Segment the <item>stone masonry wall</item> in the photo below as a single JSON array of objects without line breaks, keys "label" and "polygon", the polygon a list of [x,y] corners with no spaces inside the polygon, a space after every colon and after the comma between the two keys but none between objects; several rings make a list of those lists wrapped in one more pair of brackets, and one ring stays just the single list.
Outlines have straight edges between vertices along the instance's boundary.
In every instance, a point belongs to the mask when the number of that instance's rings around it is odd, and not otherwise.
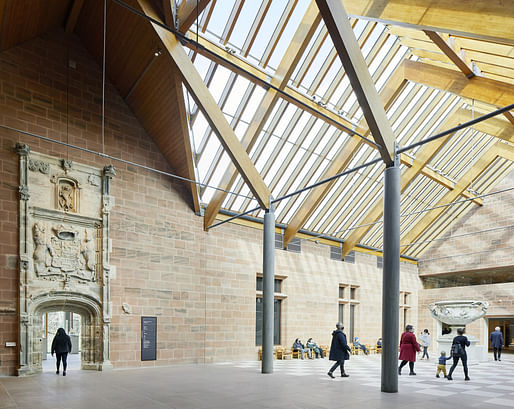
[{"label": "stone masonry wall", "polygon": [[[428,274],[447,273],[474,270],[478,268],[482,269],[512,266],[511,277],[514,271],[514,191],[507,191],[483,198],[483,206],[472,209],[452,230],[452,236],[446,237],[445,240],[433,245],[421,258],[419,265],[420,275]],[[510,172],[491,192],[497,192],[514,187],[514,172]]]},{"label": "stone masonry wall", "polygon": [[[0,163],[2,167],[0,190],[0,231],[2,239],[0,243],[0,375],[14,375],[17,363],[17,349],[4,347],[6,341],[18,341],[17,301],[18,297],[18,157],[12,150],[16,142],[26,143],[35,151],[98,167],[112,163],[118,169],[110,190],[116,201],[111,216],[112,262],[118,272],[111,283],[112,316],[111,331],[111,361],[116,368],[163,365],[181,362],[199,363],[227,360],[256,359],[255,335],[256,275],[262,271],[262,230],[229,223],[204,233],[202,218],[195,215],[188,204],[188,192],[168,177],[130,165],[52,143],[21,133],[0,128]],[[101,152],[101,70],[77,39],[58,30],[0,53],[0,124]],[[338,289],[340,284],[357,285],[356,333],[364,343],[375,343],[381,331],[381,270],[376,267],[376,256],[358,253],[355,265],[330,259],[328,247],[303,240],[301,254],[276,250],[276,274],[285,276],[281,291],[286,297],[282,303],[282,344],[290,347],[294,339],[312,337],[320,344],[327,344],[338,317]],[[172,172],[158,150],[113,86],[107,81],[106,92],[105,153],[143,165]],[[141,361],[141,316],[157,316],[157,361]],[[417,325],[418,292],[421,287],[415,264],[402,263],[401,290],[412,293],[408,320]],[[68,70],[67,53],[77,66]]]}]

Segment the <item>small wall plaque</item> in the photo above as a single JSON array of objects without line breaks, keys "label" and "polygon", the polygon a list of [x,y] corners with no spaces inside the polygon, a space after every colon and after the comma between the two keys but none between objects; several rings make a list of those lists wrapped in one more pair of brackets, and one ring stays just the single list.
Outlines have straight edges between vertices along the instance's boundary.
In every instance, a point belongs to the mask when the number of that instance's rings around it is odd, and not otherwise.
[{"label": "small wall plaque", "polygon": [[16,342],[6,342],[5,346],[8,347],[16,347]]},{"label": "small wall plaque", "polygon": [[157,324],[157,317],[141,317],[141,361],[152,360],[156,360],[156,346]]}]

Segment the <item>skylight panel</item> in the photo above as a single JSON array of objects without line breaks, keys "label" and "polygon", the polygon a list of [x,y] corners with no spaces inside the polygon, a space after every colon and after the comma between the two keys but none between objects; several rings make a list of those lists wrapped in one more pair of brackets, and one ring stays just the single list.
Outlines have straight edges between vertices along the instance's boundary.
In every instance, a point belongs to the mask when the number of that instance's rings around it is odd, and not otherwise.
[{"label": "skylight panel", "polygon": [[247,199],[243,196],[252,196],[252,194],[246,184],[244,184],[242,188],[239,193],[240,193],[236,198],[233,203],[231,207],[231,210],[236,211],[242,207],[244,202]]},{"label": "skylight panel", "polygon": [[220,144],[217,138],[211,136],[203,152],[200,160],[198,164],[198,169],[200,180],[204,181],[208,174],[209,169],[218,149],[220,148]]},{"label": "skylight panel", "polygon": [[230,38],[230,43],[241,51],[248,35],[251,27],[253,23],[257,16],[257,14],[261,5],[260,1],[252,0],[254,1],[245,1],[241,11],[234,26],[233,31]]},{"label": "skylight panel", "polygon": [[288,137],[288,142],[295,144],[307,125],[307,124],[312,117],[311,115],[306,112],[303,112],[300,117],[293,129],[290,133]]},{"label": "skylight panel", "polygon": [[230,17],[232,10],[236,0],[225,0],[221,1],[217,1],[214,6],[214,10],[213,11],[208,25],[207,30],[216,36],[216,37],[221,38],[229,17]]},{"label": "skylight panel", "polygon": [[[222,178],[229,166],[231,162],[230,157],[224,151],[220,160],[209,182],[209,185],[219,187]],[[205,193],[202,198],[206,203],[210,202],[215,191],[214,189],[207,189]]]},{"label": "skylight panel", "polygon": [[[384,25],[380,23],[376,23],[376,25],[371,34],[364,44],[361,49],[362,55],[363,55],[365,59],[369,56],[368,55],[384,30],[385,30],[385,26]],[[370,21],[368,24],[372,24],[374,23]]]},{"label": "skylight panel", "polygon": [[303,203],[308,194],[308,191],[304,191],[306,192],[301,193],[285,216],[281,219],[281,222],[286,224],[289,223],[292,218],[297,211],[298,209]]},{"label": "skylight panel", "polygon": [[234,131],[239,141],[241,141],[243,138],[247,130],[249,125],[247,123],[240,121],[239,121]]},{"label": "skylight panel", "polygon": [[[425,114],[430,104],[438,94],[438,91],[433,90],[428,97],[421,107],[415,113],[403,130],[396,138],[399,144],[404,142],[402,140],[406,134],[411,131],[416,122],[420,116]],[[411,139],[404,144],[408,145],[415,136],[414,134]],[[420,126],[417,128],[418,132],[423,128]]]},{"label": "skylight panel", "polygon": [[[277,174],[284,162],[293,146],[294,145],[288,144],[284,144],[281,150],[276,158],[273,163],[273,164],[264,179],[266,185],[269,185],[273,179]],[[266,157],[267,161],[271,157]]]},{"label": "skylight panel", "polygon": [[[246,122],[249,123],[252,121],[253,117],[263,98],[267,90],[259,86],[255,86],[255,88],[246,107],[241,116],[241,119]],[[278,109],[278,104],[276,104],[274,110]],[[270,114],[270,118],[272,117]]]},{"label": "skylight panel", "polygon": [[416,93],[412,99],[409,102],[407,106],[403,111],[396,121],[392,124],[392,128],[394,132],[395,131],[402,125],[404,120],[411,111],[416,105],[416,104],[428,89],[427,87],[421,87]]},{"label": "skylight panel", "polygon": [[247,79],[241,76],[238,76],[223,107],[223,112],[228,114],[234,116],[237,110],[239,105],[243,99],[245,93],[250,83]]},{"label": "skylight panel", "polygon": [[308,55],[313,46],[324,27],[324,24],[321,22],[318,26],[314,34],[311,38],[304,52],[292,74],[289,83],[293,83],[295,78],[297,78],[298,74]]},{"label": "skylight panel", "polygon": [[[333,138],[336,138],[341,132],[336,128],[323,123],[322,125],[324,130],[320,131],[324,133],[320,141],[314,147],[314,153],[320,156],[327,146],[332,143]],[[340,136],[343,137],[343,135]]]},{"label": "skylight panel", "polygon": [[210,91],[215,101],[219,102],[223,94],[223,92],[231,75],[231,71],[222,66],[218,66],[213,78],[209,87],[209,91]]},{"label": "skylight panel", "polygon": [[261,155],[260,156],[256,164],[256,168],[259,173],[263,173],[262,172],[267,162],[272,155],[276,148],[280,140],[279,138],[273,135],[270,135],[269,139],[266,144]]},{"label": "skylight panel", "polygon": [[208,128],[210,129],[207,121],[202,112],[199,112],[197,116],[196,120],[193,125],[192,130],[193,141],[196,151],[195,153],[199,153],[202,143],[204,135]]},{"label": "skylight panel", "polygon": [[297,107],[291,104],[290,103],[286,110],[281,117],[279,122],[274,131],[274,134],[277,135],[282,136],[287,127],[290,123],[291,119],[292,119],[294,114],[298,111]]},{"label": "skylight panel", "polygon": [[335,142],[333,146],[330,150],[326,155],[327,159],[332,160],[340,150],[342,145],[346,142],[348,138],[346,137],[347,135],[343,133],[341,133],[341,134]]},{"label": "skylight panel", "polygon": [[389,36],[388,38],[382,46],[380,50],[377,54],[368,68],[371,75],[373,76],[380,65],[384,60],[396,41],[396,37],[392,36]]},{"label": "skylight panel", "polygon": [[299,1],[296,5],[288,21],[272,54],[268,64],[275,69],[277,68],[289,45],[309,5],[309,1]]},{"label": "skylight panel", "polygon": [[328,36],[327,36],[322,45],[319,51],[314,59],[305,76],[302,82],[302,85],[310,89],[311,86],[316,77],[319,72],[319,67],[321,67],[329,55],[333,48],[333,45]]},{"label": "skylight panel", "polygon": [[404,59],[409,50],[408,47],[400,46],[395,55],[391,61],[384,70],[384,71],[380,76],[375,85],[376,89],[380,92],[394,71],[398,66]]},{"label": "skylight panel", "polygon": [[342,64],[337,56],[335,60],[332,64],[326,75],[316,91],[316,95],[317,94],[323,97],[326,93],[333,81],[337,74],[342,68]]},{"label": "skylight panel", "polygon": [[[309,131],[301,145],[304,149],[308,149],[312,146],[311,145],[315,139],[318,135],[321,129],[324,124],[324,121],[320,119],[317,119]],[[320,140],[317,145],[318,146],[320,145],[322,141]]]},{"label": "skylight panel", "polygon": [[250,50],[250,54],[259,61],[260,61],[273,34],[287,5],[287,1],[272,1],[269,9],[265,17],[262,25]]}]

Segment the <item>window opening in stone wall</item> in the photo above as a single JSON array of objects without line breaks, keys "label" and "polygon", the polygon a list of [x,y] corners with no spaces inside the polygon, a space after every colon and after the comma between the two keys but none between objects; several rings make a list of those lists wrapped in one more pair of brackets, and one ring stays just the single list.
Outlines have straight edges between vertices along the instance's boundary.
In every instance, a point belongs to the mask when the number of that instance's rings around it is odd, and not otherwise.
[{"label": "window opening in stone wall", "polygon": [[345,304],[341,303],[339,305],[339,314],[338,321],[342,323],[344,323],[344,314]]},{"label": "window opening in stone wall", "polygon": [[302,239],[294,237],[288,245],[286,249],[288,251],[299,253],[301,253],[301,240]]},{"label": "window opening in stone wall", "polygon": [[275,248],[278,249],[283,249],[283,234],[279,233],[275,233]]},{"label": "window opening in stone wall", "polygon": [[[281,292],[283,278],[275,278],[274,283],[274,345],[281,345],[281,303],[284,296]],[[256,278],[256,288],[257,292],[256,303],[256,346],[262,346],[263,309],[263,301],[262,297],[263,285],[263,277],[259,275]]]},{"label": "window opening in stone wall", "polygon": [[401,322],[400,329],[400,333],[402,333],[405,328],[409,323],[410,297],[411,293],[410,292],[400,291],[400,316]]},{"label": "window opening in stone wall", "polygon": [[350,339],[352,343],[354,338],[355,314],[355,309],[356,305],[354,304],[350,304],[349,331],[349,339]]},{"label": "window opening in stone wall", "polygon": [[336,247],[334,246],[330,246],[330,259],[335,260],[341,260],[342,258],[342,250],[341,246]]},{"label": "window opening in stone wall", "polygon": [[377,268],[382,268],[383,266],[383,258],[378,256],[377,257]]},{"label": "window opening in stone wall", "polygon": [[351,251],[344,257],[343,261],[345,262],[354,264],[355,262],[355,251]]},{"label": "window opening in stone wall", "polygon": [[[274,282],[274,292],[276,293],[280,293],[281,291],[281,287],[282,279],[275,279]],[[257,291],[263,291],[263,277],[257,277],[256,280],[256,287]]]}]

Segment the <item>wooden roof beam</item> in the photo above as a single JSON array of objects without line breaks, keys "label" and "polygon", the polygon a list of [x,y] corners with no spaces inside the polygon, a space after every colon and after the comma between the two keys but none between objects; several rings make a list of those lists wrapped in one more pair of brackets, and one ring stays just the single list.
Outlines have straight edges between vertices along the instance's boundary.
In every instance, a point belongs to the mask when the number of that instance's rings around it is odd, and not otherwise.
[{"label": "wooden roof beam", "polygon": [[514,85],[482,77],[475,76],[470,79],[467,78],[460,73],[451,69],[442,68],[430,64],[414,61],[406,60],[402,63],[404,70],[405,78],[410,81],[449,92],[465,98],[478,100],[496,106],[502,107],[512,103],[514,92]]},{"label": "wooden roof beam", "polygon": [[[183,0],[178,9],[177,10],[178,27],[178,31],[182,33],[186,33],[196,20],[197,18],[209,4],[210,0]],[[169,0],[163,0],[166,1],[171,1]]]},{"label": "wooden roof beam", "polygon": [[388,166],[394,163],[394,149],[395,139],[393,131],[381,102],[358,43],[341,0],[316,0],[319,9],[329,33],[358,101],[375,142],[382,147],[379,150],[383,160]]},{"label": "wooden roof beam", "polygon": [[468,78],[472,78],[475,74],[472,69],[458,54],[454,48],[449,44],[437,33],[433,31],[427,30],[423,30],[424,32],[433,42],[462,72]]},{"label": "wooden roof beam", "polygon": [[[313,0],[309,6],[282,59],[278,66],[274,76],[271,80],[271,84],[281,90],[285,89],[291,76],[306,48],[310,39],[321,21],[321,17]],[[250,152],[257,139],[260,134],[276,103],[279,99],[280,95],[274,88],[269,88],[257,109],[241,141],[247,152]],[[204,219],[204,229],[206,229],[212,224],[216,217],[227,194],[219,190],[216,191],[205,212]],[[220,187],[225,190],[229,190],[235,181],[237,175],[234,168],[230,166],[223,176],[220,183]]]},{"label": "wooden roof beam", "polygon": [[461,36],[514,45],[514,39],[512,35],[512,20],[514,16],[514,7],[507,7],[503,1],[480,0],[466,1],[430,0],[382,0],[378,1],[342,0],[347,13],[352,17],[367,19],[393,25],[422,30],[428,30]]},{"label": "wooden roof beam", "polygon": [[[207,88],[198,72],[185,52],[177,38],[170,32],[155,23],[150,23],[179,71],[182,81],[201,110],[209,124],[227,153],[254,195],[259,204],[262,208],[269,209],[270,192],[254,165]],[[150,0],[138,0],[138,4],[145,14],[159,22],[160,18],[152,6]]]},{"label": "wooden roof beam", "polygon": [[[174,98],[177,102],[177,113],[179,120],[176,130],[179,133],[183,140],[185,148],[185,158],[187,170],[187,178],[191,180],[196,180],[194,165],[194,154],[191,148],[191,142],[188,125],[187,114],[183,92],[181,77],[176,72],[173,74],[174,90]],[[189,183],[192,197],[194,211],[200,214],[200,202],[198,185],[195,183]]]},{"label": "wooden roof beam", "polygon": [[72,7],[68,16],[65,27],[65,32],[69,33],[73,32],[79,17],[82,8],[84,3],[84,0],[74,0],[72,6]]}]

